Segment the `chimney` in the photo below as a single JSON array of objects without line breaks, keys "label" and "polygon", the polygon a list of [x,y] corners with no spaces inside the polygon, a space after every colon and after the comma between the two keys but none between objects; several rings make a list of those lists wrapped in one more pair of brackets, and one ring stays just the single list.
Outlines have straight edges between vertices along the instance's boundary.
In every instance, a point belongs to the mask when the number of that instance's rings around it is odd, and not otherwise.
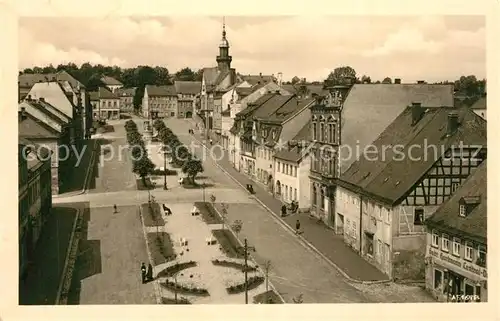
[{"label": "chimney", "polygon": [[455,112],[450,112],[448,115],[447,133],[447,137],[452,136],[457,130],[459,125],[458,114]]},{"label": "chimney", "polygon": [[259,76],[262,77],[262,73],[260,71]]},{"label": "chimney", "polygon": [[413,102],[412,103],[412,125],[414,125],[420,121],[424,113],[424,108],[422,108],[421,103]]},{"label": "chimney", "polygon": [[399,78],[395,78],[394,80],[394,84],[401,84],[401,79]]},{"label": "chimney", "polygon": [[25,107],[21,107],[21,109],[19,113],[20,120],[22,120],[26,119],[26,114]]},{"label": "chimney", "polygon": [[281,87],[282,87],[282,74],[283,76],[282,72],[279,72],[278,75],[278,86]]},{"label": "chimney", "polygon": [[32,99],[31,95],[27,95],[27,99],[25,100],[30,101],[32,100]]},{"label": "chimney", "polygon": [[44,97],[40,97],[39,100],[39,101],[44,102],[45,102],[45,98]]},{"label": "chimney", "polygon": [[419,80],[418,79],[417,84],[425,84],[425,81],[423,80]]}]

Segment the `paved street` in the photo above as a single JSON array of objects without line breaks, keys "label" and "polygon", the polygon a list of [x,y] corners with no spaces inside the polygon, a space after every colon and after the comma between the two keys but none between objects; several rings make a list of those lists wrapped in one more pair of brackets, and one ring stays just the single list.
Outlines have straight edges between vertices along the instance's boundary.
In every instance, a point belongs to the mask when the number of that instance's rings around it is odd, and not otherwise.
[{"label": "paved street", "polygon": [[[243,221],[243,228],[240,237],[247,237],[249,241],[257,250],[254,255],[260,265],[266,260],[272,260],[273,270],[270,280],[284,297],[287,302],[291,302],[294,297],[303,294],[304,302],[313,303],[337,303],[360,302],[370,302],[370,299],[347,283],[338,272],[314,252],[302,245],[295,235],[289,233],[271,217],[269,213],[250,197],[251,201],[244,203],[229,204],[228,217],[231,220],[239,219]],[[175,119],[167,120],[167,126],[177,133],[180,140],[187,145],[191,144],[193,137],[186,132],[188,121]],[[204,163],[205,175],[218,178],[222,176],[227,177],[216,165],[212,159],[207,158]],[[237,193],[241,188],[233,180],[232,185]],[[202,148],[196,148],[197,155],[201,155]]]},{"label": "paved street", "polygon": [[[229,205],[228,219],[232,221],[239,219],[243,221],[243,228],[240,237],[246,237],[257,250],[253,255],[256,261],[261,264],[270,259],[272,263],[270,280],[288,303],[302,293],[304,302],[315,303],[381,302],[385,300],[379,295],[375,295],[372,288],[353,287],[342,275],[319,255],[303,244],[299,238],[285,229],[282,223],[278,221],[251,196],[222,171],[210,157],[206,157],[204,164],[205,171],[199,175],[199,181],[207,181],[214,185],[205,189],[185,189],[179,186],[169,186],[169,191],[164,191],[160,186],[151,192],[159,202],[175,204],[186,203],[203,200],[204,194],[207,201],[212,194],[216,196],[218,203],[223,202]],[[127,157],[109,157],[109,148],[102,148],[100,153],[110,159],[105,161],[101,160],[96,173],[95,186],[85,194],[54,199],[54,203],[77,202],[88,202],[90,209],[87,240],[94,242],[95,247],[98,243],[101,269],[93,269],[93,275],[83,272],[75,273],[75,279],[81,281],[81,285],[75,280],[75,288],[80,288],[78,299],[74,303],[154,303],[154,290],[152,286],[138,283],[138,264],[147,258],[146,249],[138,216],[134,208],[139,204],[147,202],[148,192],[135,190],[135,178],[131,171],[131,163]],[[193,146],[195,153],[200,156],[204,149],[187,132],[189,122],[185,120],[171,119],[166,123],[186,146]],[[113,150],[118,151],[125,143],[124,121],[120,121],[113,133],[101,135],[100,139],[106,140]],[[81,254],[80,265],[82,270],[88,269],[87,255]],[[116,203],[121,213],[112,214],[112,205]],[[142,128],[142,119],[135,118],[139,128]],[[81,246],[81,252],[85,251],[85,247]]]}]

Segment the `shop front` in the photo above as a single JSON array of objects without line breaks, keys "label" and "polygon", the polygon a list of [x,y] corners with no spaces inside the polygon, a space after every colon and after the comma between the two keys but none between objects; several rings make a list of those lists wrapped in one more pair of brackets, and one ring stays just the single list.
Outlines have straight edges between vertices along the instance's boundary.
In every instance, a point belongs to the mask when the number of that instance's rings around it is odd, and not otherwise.
[{"label": "shop front", "polygon": [[487,269],[474,264],[463,259],[444,252],[437,249],[429,248],[426,257],[426,287],[437,300],[443,302],[487,302]]}]

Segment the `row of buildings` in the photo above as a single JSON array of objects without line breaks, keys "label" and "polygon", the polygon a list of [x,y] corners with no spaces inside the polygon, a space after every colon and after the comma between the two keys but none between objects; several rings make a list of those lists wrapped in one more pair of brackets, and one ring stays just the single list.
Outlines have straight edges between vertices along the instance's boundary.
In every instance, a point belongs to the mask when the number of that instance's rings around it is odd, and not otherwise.
[{"label": "row of buildings", "polygon": [[[196,103],[199,97],[201,86],[201,82],[191,81],[175,81],[173,85],[146,85],[144,89],[144,94],[141,105],[141,112],[143,117],[155,119],[156,118],[192,118]],[[135,94],[136,88],[124,88],[120,81],[108,76],[105,76],[100,79],[104,86],[99,87],[97,91],[90,93],[90,99],[93,111],[93,120],[120,119],[120,112],[130,113],[134,112],[133,99]]]},{"label": "row of buildings", "polygon": [[332,233],[342,235],[344,242],[362,257],[392,279],[426,279],[428,288],[441,300],[449,299],[448,294],[466,294],[479,296],[486,301],[486,164],[487,146],[486,123],[486,96],[470,107],[455,107],[453,85],[427,84],[423,81],[403,84],[399,78],[392,84],[356,84],[352,78],[345,78],[341,84],[331,87],[309,84],[281,85],[280,76],[239,75],[233,67],[224,28],[215,67],[204,69],[199,103],[195,108],[196,116],[209,135],[227,151],[226,155],[235,168],[263,186],[270,193],[286,204],[296,200],[301,211],[308,212],[330,228]]},{"label": "row of buildings", "polygon": [[82,151],[86,139],[90,138],[92,122],[92,113],[89,96],[83,84],[64,71],[53,74],[23,74],[19,76],[18,91],[18,150],[19,200],[18,214],[19,222],[19,254],[20,276],[24,276],[28,266],[33,257],[37,242],[42,232],[44,224],[48,219],[52,206],[52,196],[60,193],[65,184],[71,184],[71,175],[77,158],[76,155]]}]

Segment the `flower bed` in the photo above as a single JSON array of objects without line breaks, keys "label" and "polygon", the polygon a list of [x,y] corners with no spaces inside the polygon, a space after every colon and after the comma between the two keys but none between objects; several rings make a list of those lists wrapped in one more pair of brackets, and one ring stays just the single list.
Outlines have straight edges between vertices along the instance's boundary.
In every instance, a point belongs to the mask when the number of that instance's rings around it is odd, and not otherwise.
[{"label": "flower bed", "polygon": [[239,251],[240,245],[238,241],[232,232],[227,229],[217,229],[212,231],[213,236],[217,239],[217,241],[221,248],[224,254],[230,258],[243,258],[243,254]]},{"label": "flower bed", "polygon": [[212,204],[207,202],[195,202],[194,204],[198,209],[204,222],[207,224],[222,224],[222,220],[216,212]]},{"label": "flower bed", "polygon": [[172,265],[167,267],[161,271],[157,274],[157,277],[171,277],[175,274],[182,270],[197,266],[197,262],[193,261],[188,261],[190,262],[182,262],[180,263],[178,262]]},{"label": "flower bed", "polygon": [[[252,289],[256,288],[264,282],[265,278],[261,276],[253,276],[248,279],[248,290],[252,290]],[[229,294],[235,294],[240,293],[245,291],[245,282],[240,284],[230,286],[226,289]]]},{"label": "flower bed", "polygon": [[185,298],[183,297],[177,299],[177,303],[175,299],[171,298],[162,297],[162,304],[191,304],[191,302]]},{"label": "flower bed", "polygon": [[[234,268],[239,270],[243,272],[245,272],[245,265],[242,263],[232,261],[217,259],[215,259],[211,261],[214,265],[228,267]],[[249,272],[253,272],[257,271],[257,268],[253,266],[248,265],[246,269],[248,273]]]},{"label": "flower bed", "polygon": [[154,265],[158,265],[166,262],[173,261],[176,257],[175,250],[174,250],[172,242],[168,233],[161,232],[161,233],[149,232],[151,233],[147,233],[147,240],[148,246],[151,252]]},{"label": "flower bed", "polygon": [[148,227],[163,226],[165,225],[165,222],[161,215],[161,211],[160,207],[158,203],[151,203],[151,207],[150,205],[146,203],[141,205],[141,213],[144,223],[144,225]]},{"label": "flower bed", "polygon": [[137,190],[148,190],[154,189],[154,187],[150,179],[149,178],[145,178],[143,182],[143,179],[136,179],[136,186]]},{"label": "flower bed", "polygon": [[257,295],[253,297],[253,302],[256,304],[282,304],[284,303],[280,297],[272,290],[271,290],[264,292]]},{"label": "flower bed", "polygon": [[187,294],[199,296],[208,296],[209,294],[208,290],[203,288],[195,287],[189,287],[173,281],[167,280],[164,282],[160,283],[161,286],[171,291],[176,292],[179,294]]}]

